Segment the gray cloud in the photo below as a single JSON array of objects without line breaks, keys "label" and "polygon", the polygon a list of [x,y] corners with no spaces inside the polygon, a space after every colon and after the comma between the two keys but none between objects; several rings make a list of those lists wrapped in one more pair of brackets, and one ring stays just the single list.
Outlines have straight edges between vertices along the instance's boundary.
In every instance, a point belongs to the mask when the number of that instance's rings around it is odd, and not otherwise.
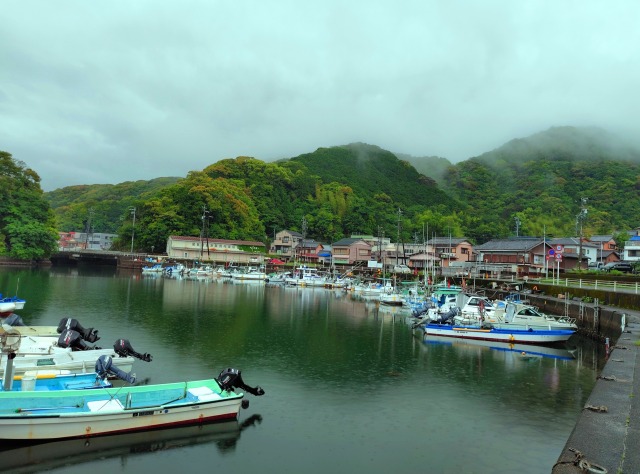
[{"label": "gray cloud", "polygon": [[183,1],[89,2],[77,1],[40,2],[26,0],[3,3],[0,41],[0,147],[39,173],[45,190],[76,184],[112,183],[165,176],[181,176],[224,158],[247,155],[267,161],[313,151],[317,148],[359,141],[415,156],[439,155],[456,162],[488,151],[513,138],[529,135],[556,125],[594,126],[637,135],[635,119],[640,99],[634,88],[639,82],[638,24],[640,7],[634,0],[605,3],[593,0],[560,2],[550,1],[357,1]]}]

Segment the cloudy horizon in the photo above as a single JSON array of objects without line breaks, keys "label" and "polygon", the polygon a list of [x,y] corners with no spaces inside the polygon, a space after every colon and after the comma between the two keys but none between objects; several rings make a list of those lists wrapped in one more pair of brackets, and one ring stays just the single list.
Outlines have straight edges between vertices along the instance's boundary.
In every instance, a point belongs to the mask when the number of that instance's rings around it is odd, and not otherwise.
[{"label": "cloudy horizon", "polygon": [[638,25],[640,5],[634,2],[469,0],[460,2],[418,1],[339,2],[334,0],[300,2],[277,0],[272,2],[172,1],[104,2],[10,0],[3,5],[3,27],[0,31],[0,148],[40,174],[44,191],[77,184],[109,184],[168,176],[183,176],[222,159],[248,155],[266,161],[292,157],[322,148],[362,141],[396,153],[417,156],[440,156],[456,162],[488,152],[515,138],[522,138],[556,126],[594,126],[628,137],[638,136],[635,114],[640,101],[634,90],[639,78]]}]

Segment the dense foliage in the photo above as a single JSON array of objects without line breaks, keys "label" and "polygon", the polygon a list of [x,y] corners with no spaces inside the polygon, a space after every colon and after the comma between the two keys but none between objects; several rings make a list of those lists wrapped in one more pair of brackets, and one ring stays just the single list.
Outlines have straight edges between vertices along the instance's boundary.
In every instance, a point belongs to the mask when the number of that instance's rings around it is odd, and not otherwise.
[{"label": "dense foliage", "polygon": [[44,198],[40,183],[40,178],[36,172],[26,167],[24,163],[13,159],[10,153],[0,151],[0,255],[22,260],[38,260],[48,257],[57,247],[58,235],[55,226],[55,220],[50,207]]},{"label": "dense foliage", "polygon": [[[322,242],[332,242],[353,234],[381,235],[406,242],[441,236],[467,237],[474,243],[516,235],[517,220],[519,235],[569,236],[601,234],[617,234],[635,228],[640,210],[640,151],[620,145],[620,141],[600,130],[568,127],[559,127],[522,139],[514,140],[497,149],[454,165],[443,158],[397,156],[378,147],[361,143],[320,149],[289,159],[269,163],[249,157],[220,160],[183,178],[163,178],[110,185],[92,185],[63,188],[44,195],[55,212],[58,230],[118,233],[117,248],[128,249],[134,234],[136,251],[162,251],[171,234],[269,242],[275,233],[284,229],[294,230]],[[5,218],[0,229],[6,235],[9,230],[17,237],[19,229]],[[12,166],[23,174],[36,174],[11,161]],[[137,215],[134,229],[132,216],[134,207]],[[39,190],[39,177],[31,183]],[[22,232],[29,233],[28,226],[21,226]]]},{"label": "dense foliage", "polygon": [[157,178],[147,181],[126,182],[114,185],[102,184],[71,186],[62,188],[46,193],[45,197],[55,212],[58,227],[60,231],[69,232],[73,231],[82,232],[117,233],[122,225],[129,208],[133,207],[137,200],[153,195],[159,190],[177,182],[180,178]]}]

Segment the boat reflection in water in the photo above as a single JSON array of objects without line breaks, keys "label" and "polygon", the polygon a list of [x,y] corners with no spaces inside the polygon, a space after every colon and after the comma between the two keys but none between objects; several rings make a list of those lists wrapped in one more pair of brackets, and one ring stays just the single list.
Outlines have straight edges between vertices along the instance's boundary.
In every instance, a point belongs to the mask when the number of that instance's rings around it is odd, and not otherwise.
[{"label": "boat reflection in water", "polygon": [[543,346],[528,344],[507,343],[469,339],[457,339],[444,336],[428,335],[424,335],[423,342],[427,345],[448,345],[463,350],[467,349],[476,351],[482,349],[504,353],[506,355],[512,355],[515,359],[530,360],[540,358],[548,358],[560,360],[575,360],[574,353],[562,345],[556,346]]},{"label": "boat reflection in water", "polygon": [[102,459],[143,455],[171,449],[211,443],[215,444],[220,452],[233,451],[243,430],[261,423],[262,419],[260,415],[255,414],[241,422],[235,421],[213,423],[177,428],[162,429],[121,435],[110,435],[42,443],[18,442],[4,442],[0,448],[0,471],[17,473],[49,470],[71,465],[76,466],[83,463],[93,462],[98,458]]}]

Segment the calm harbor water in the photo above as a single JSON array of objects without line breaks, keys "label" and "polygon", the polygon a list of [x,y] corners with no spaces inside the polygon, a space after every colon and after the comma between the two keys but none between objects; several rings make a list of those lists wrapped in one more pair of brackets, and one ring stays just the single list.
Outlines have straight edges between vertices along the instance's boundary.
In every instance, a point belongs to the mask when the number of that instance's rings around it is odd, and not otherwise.
[{"label": "calm harbor water", "polygon": [[136,351],[152,353],[152,363],[137,361],[133,367],[139,379],[151,383],[215,377],[225,367],[239,368],[247,384],[263,386],[267,395],[260,397],[247,396],[251,403],[236,422],[131,435],[48,443],[26,447],[3,446],[0,470],[15,472],[210,472],[213,468],[230,472],[288,473],[419,472],[450,473],[548,473],[559,456],[604,363],[604,346],[576,336],[552,357],[523,357],[520,353],[449,341],[423,340],[414,337],[402,311],[377,307],[374,302],[358,300],[343,291],[269,286],[262,283],[234,283],[217,279],[194,280],[165,278],[83,267],[44,269],[0,269],[0,292],[11,296],[16,293],[28,302],[20,314],[28,325],[57,325],[62,317],[75,317],[82,325],[99,329],[100,347],[110,347],[119,337],[128,339]]}]

